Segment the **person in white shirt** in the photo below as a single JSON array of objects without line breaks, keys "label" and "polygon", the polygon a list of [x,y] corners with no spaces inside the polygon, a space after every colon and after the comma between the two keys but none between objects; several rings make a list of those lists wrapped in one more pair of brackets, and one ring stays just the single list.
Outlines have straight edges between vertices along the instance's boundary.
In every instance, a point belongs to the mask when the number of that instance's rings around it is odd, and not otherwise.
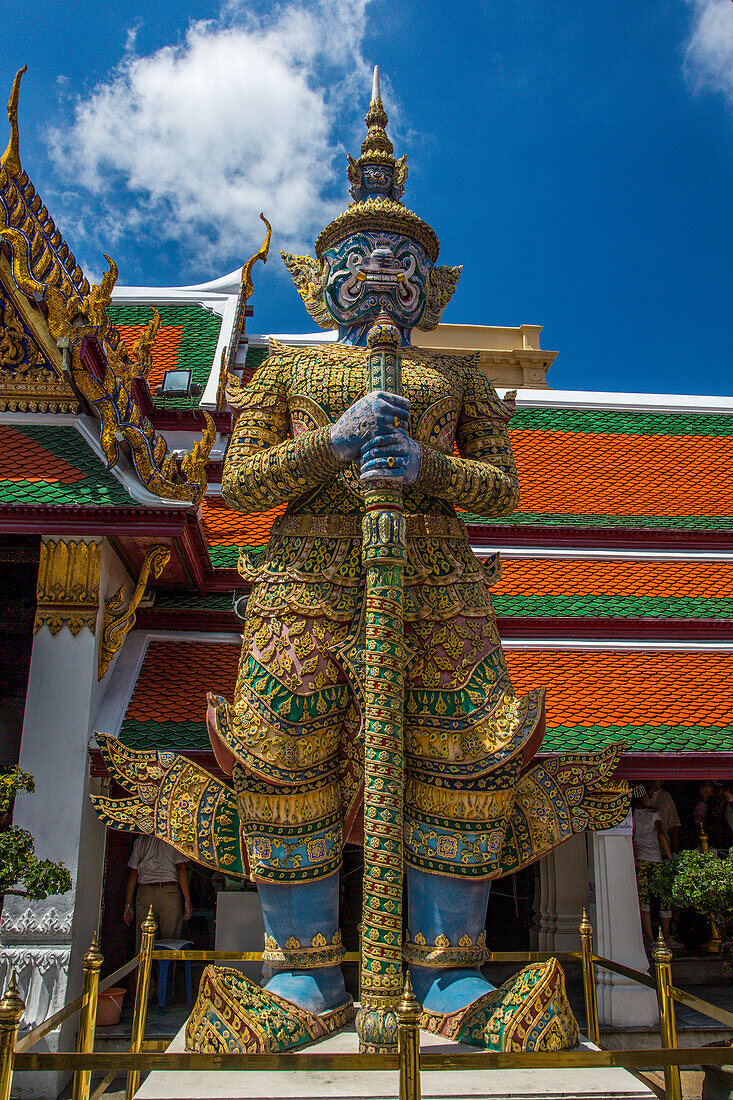
[{"label": "person in white shirt", "polygon": [[[634,788],[632,800],[633,820],[633,843],[639,903],[644,938],[648,946],[653,945],[653,934],[650,907],[650,888],[651,878],[662,857],[671,858],[671,850],[658,813],[650,802],[646,788],[642,785]],[[663,934],[670,948],[682,946],[670,937],[671,912],[670,908],[663,908],[660,913]]]},{"label": "person in white shirt", "polygon": [[[124,923],[129,925],[134,917],[136,921],[136,954],[141,949],[141,926],[152,906],[157,925],[157,938],[166,939],[177,938],[180,932],[182,921],[190,918],[192,911],[186,858],[165,842],[155,837],[142,835],[137,837],[128,865],[129,871],[126,887],[126,904],[123,916]],[[137,887],[136,909],[133,911],[133,898]]]},{"label": "person in white shirt", "polygon": [[661,780],[650,780],[649,802],[659,814],[663,830],[668,840],[671,851],[676,851],[679,846],[679,840],[678,831],[682,825],[672,795],[664,788]]}]

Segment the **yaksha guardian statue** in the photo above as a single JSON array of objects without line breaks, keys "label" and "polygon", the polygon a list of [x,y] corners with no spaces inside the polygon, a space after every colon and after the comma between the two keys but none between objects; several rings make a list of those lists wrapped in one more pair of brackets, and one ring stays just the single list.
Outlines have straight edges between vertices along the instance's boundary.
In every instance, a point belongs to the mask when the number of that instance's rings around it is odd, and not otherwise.
[{"label": "yaksha guardian statue", "polygon": [[[225,966],[207,968],[187,1032],[188,1048],[206,1051],[280,1051],[304,1045],[347,1024],[354,1015],[340,968],[339,873],[343,840],[359,840],[365,848],[361,1010],[357,1025],[363,1050],[391,1050],[396,1038],[394,1011],[406,962],[427,1029],[490,1050],[557,1048],[577,1043],[577,1031],[557,963],[534,964],[496,991],[479,969],[487,957],[485,923],[491,881],[535,861],[576,832],[618,824],[627,811],[626,787],[611,780],[619,748],[531,764],[544,732],[544,690],[516,697],[505,663],[490,595],[499,564],[479,562],[470,550],[460,510],[490,518],[511,514],[520,495],[507,429],[512,407],[500,400],[473,355],[429,353],[411,346],[410,330],[435,328],[462,269],[436,266],[439,244],[434,231],[401,203],[407,164],[394,158],[376,78],[361,156],[347,163],[353,203],[318,236],[315,257],[282,255],[308,311],[321,327],[338,329],[337,343],[296,348],[275,344],[248,386],[228,391],[237,416],[223,472],[223,494],[231,508],[247,513],[287,505],[264,552],[240,563],[251,584],[234,702],[209,696],[208,724],[213,748],[231,786],[174,753],[133,753],[114,739],[98,735],[112,771],[133,796],[127,801],[95,799],[99,814],[113,826],[155,833],[200,862],[256,881],[266,930],[264,959],[273,974],[261,988]],[[403,895],[408,919],[403,938]]]}]

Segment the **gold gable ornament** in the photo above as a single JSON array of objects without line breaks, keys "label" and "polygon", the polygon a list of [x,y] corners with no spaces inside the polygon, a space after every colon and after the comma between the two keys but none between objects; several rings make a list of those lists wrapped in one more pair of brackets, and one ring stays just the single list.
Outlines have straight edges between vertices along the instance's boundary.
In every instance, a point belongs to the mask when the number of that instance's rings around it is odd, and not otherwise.
[{"label": "gold gable ornament", "polygon": [[143,597],[151,573],[157,579],[170,559],[170,549],[161,545],[156,545],[147,552],[143,561],[138,581],[128,606],[124,609],[124,583],[114,594],[105,601],[102,620],[102,633],[100,644],[98,662],[98,680],[103,679],[115,654],[121,649],[128,634],[135,624],[137,609]]}]

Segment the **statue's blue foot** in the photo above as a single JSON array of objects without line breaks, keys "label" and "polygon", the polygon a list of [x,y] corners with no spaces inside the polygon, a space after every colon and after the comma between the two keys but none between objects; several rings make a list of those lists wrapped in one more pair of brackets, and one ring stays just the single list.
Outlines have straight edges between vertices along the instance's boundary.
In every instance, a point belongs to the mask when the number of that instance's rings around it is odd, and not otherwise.
[{"label": "statue's blue foot", "polygon": [[305,1010],[318,1015],[341,1007],[349,1001],[340,967],[333,966],[314,970],[285,970],[277,972],[263,985],[263,989],[299,1006]]},{"label": "statue's blue foot", "polygon": [[467,1006],[495,989],[479,970],[474,968],[434,969],[418,966],[412,966],[410,972],[413,989],[417,998],[426,1010],[438,1013],[452,1013]]},{"label": "statue's blue foot", "polygon": [[577,1045],[578,1028],[566,996],[563,971],[556,960],[530,965],[497,990],[479,969],[487,957],[485,925],[490,884],[424,872],[408,866],[408,940],[405,950],[414,991],[423,1008],[420,1026],[429,1031],[479,1048],[498,1051],[564,1049]]}]

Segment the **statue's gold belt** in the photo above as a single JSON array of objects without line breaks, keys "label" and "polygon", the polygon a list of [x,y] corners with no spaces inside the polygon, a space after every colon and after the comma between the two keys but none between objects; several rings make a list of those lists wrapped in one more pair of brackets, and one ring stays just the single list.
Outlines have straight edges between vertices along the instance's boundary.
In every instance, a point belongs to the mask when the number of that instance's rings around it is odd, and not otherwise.
[{"label": "statue's gold belt", "polygon": [[[328,537],[339,538],[362,538],[362,517],[357,515],[348,516],[328,515],[311,515],[303,514],[295,516],[284,516],[275,521],[272,528],[272,536]],[[466,529],[463,521],[456,516],[439,516],[407,513],[405,517],[407,537],[435,537],[466,538]]]}]

